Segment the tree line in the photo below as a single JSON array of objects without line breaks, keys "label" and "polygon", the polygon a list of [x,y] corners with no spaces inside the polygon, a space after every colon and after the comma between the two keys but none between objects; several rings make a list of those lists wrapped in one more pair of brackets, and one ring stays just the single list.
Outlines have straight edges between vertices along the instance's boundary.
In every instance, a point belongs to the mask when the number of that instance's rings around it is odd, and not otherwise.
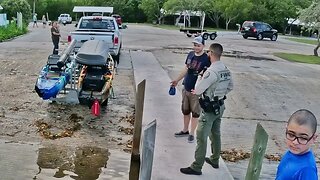
[{"label": "tree line", "polygon": [[268,23],[279,30],[285,32],[288,25],[288,19],[290,18],[297,19],[301,10],[309,7],[314,0],[230,0],[0,0],[1,5],[9,12],[7,17],[15,16],[15,11],[22,9],[23,12],[26,12],[24,17],[29,17],[31,20],[33,5],[35,2],[35,11],[40,17],[48,13],[50,20],[57,20],[57,17],[62,13],[68,13],[72,15],[73,19],[76,19],[76,14],[72,13],[73,6],[110,6],[114,7],[114,13],[120,14],[125,22],[155,22],[162,23],[164,18],[169,14],[180,12],[185,10],[194,11],[202,11],[206,13],[207,21],[206,25],[210,27],[220,28],[224,28],[228,29],[230,25],[233,29],[236,23],[240,24],[246,20],[250,20],[263,21]]}]

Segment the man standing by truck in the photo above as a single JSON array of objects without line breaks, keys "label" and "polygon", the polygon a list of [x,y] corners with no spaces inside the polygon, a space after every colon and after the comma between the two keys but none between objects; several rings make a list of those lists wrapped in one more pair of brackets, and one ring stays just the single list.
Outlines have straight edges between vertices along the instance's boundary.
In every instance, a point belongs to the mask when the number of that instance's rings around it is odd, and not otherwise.
[{"label": "man standing by truck", "polygon": [[53,50],[53,54],[58,54],[59,45],[60,35],[61,37],[59,29],[58,24],[57,22],[53,22],[51,30],[51,34],[52,40],[54,46]]}]

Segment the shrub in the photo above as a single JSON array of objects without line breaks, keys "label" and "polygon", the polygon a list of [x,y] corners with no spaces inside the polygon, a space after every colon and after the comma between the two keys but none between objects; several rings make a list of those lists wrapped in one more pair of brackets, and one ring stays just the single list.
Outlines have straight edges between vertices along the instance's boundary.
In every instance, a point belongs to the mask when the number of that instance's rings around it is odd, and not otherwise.
[{"label": "shrub", "polygon": [[17,36],[24,34],[28,32],[27,27],[26,25],[23,25],[22,29],[18,28],[16,24],[12,23],[7,26],[1,26],[0,29],[0,42],[4,41],[5,40],[10,39]]},{"label": "shrub", "polygon": [[4,0],[1,2],[1,0],[0,1],[1,3],[0,3],[3,8],[3,10],[2,11],[7,14],[7,19],[12,19],[12,17],[16,17],[17,16],[17,12],[21,12],[23,17],[23,22],[26,23],[28,22],[28,19],[30,19],[32,15],[31,12],[32,11],[30,6],[28,2],[25,0]]}]

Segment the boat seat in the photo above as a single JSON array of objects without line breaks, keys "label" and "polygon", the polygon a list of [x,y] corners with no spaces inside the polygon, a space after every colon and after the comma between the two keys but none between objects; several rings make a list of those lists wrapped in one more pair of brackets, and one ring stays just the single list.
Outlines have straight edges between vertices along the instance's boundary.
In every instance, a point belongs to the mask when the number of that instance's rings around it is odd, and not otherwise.
[{"label": "boat seat", "polygon": [[88,66],[86,72],[86,74],[83,81],[83,87],[82,85],[83,90],[95,91],[100,92],[105,84],[106,82],[105,76],[106,74],[110,74],[110,70],[105,66],[104,67],[98,66]]},{"label": "boat seat", "polygon": [[47,66],[48,65],[49,66],[49,70],[52,71],[61,71],[61,68],[58,67],[57,63],[60,58],[60,55],[52,54],[48,56]]}]

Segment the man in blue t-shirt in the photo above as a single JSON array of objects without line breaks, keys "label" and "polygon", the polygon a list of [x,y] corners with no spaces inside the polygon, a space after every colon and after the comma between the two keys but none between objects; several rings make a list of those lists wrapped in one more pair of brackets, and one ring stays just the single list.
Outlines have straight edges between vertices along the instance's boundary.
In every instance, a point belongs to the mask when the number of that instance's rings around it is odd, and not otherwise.
[{"label": "man in blue t-shirt", "polygon": [[292,114],[288,122],[286,130],[286,143],[289,149],[284,155],[281,160],[277,170],[276,180],[318,180],[317,169],[315,160],[313,152],[310,149],[311,145],[313,145],[317,136],[316,134],[317,122],[316,118],[313,113],[305,109],[301,109]]},{"label": "man in blue t-shirt", "polygon": [[[193,42],[194,46],[193,47],[194,51],[189,52],[186,59],[185,63],[185,67],[176,79],[171,82],[171,86],[175,87],[179,82],[181,80],[184,78],[183,83],[184,87],[182,91],[182,104],[181,108],[184,116],[184,125],[183,130],[180,131],[174,134],[178,137],[188,136],[188,142],[190,143],[194,142],[194,133],[197,126],[199,116],[201,111],[199,103],[199,99],[198,95],[191,94],[191,90],[194,89],[198,76],[203,74],[206,68],[210,66],[210,62],[208,56],[204,51],[205,41],[201,36],[197,36],[199,37],[194,38]],[[189,133],[189,124],[191,120],[191,127]]]}]

